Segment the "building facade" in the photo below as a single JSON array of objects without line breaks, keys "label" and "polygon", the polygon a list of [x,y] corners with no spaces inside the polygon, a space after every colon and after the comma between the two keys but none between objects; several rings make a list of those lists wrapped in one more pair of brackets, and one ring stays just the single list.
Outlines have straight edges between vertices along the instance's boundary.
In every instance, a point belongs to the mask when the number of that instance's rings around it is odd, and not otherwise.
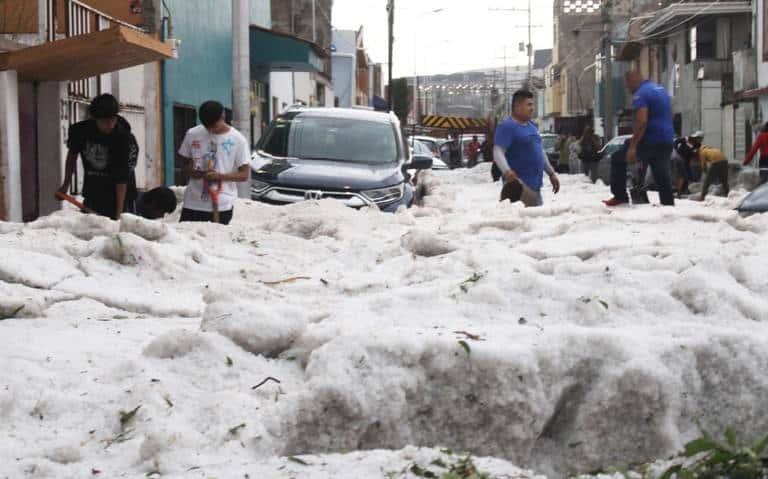
[{"label": "building facade", "polygon": [[[123,116],[130,122],[141,151],[135,170],[137,186],[147,188],[164,182],[161,156],[159,86],[159,60],[172,58],[172,48],[159,40],[156,27],[156,9],[153,1],[117,0],[113,1],[89,0],[74,2],[70,0],[7,0],[0,24],[0,75],[2,83],[0,98],[0,220],[29,221],[59,209],[61,205],[52,195],[63,182],[68,126],[87,117],[87,108],[92,98],[101,93],[113,93],[121,103]],[[82,171],[79,164],[71,193],[78,194],[82,186]]]},{"label": "building facade", "polygon": [[721,149],[733,161],[740,159],[751,145],[754,127],[759,121],[758,96],[755,91],[757,78],[753,28],[753,4],[740,1],[675,3],[659,8],[645,3],[641,16],[646,19],[627,28],[627,40],[621,43],[618,59],[626,61],[648,78],[664,86],[672,97],[675,127],[677,135],[687,135],[697,130],[705,131],[705,143]]}]

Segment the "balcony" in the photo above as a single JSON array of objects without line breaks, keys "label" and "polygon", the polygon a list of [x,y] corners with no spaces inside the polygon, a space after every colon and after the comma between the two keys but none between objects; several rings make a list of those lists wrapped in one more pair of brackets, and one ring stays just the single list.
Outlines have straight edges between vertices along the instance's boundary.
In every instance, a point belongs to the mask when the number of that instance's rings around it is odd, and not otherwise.
[{"label": "balcony", "polygon": [[733,86],[734,92],[741,92],[757,88],[757,77],[755,51],[754,49],[747,49],[733,52]]}]

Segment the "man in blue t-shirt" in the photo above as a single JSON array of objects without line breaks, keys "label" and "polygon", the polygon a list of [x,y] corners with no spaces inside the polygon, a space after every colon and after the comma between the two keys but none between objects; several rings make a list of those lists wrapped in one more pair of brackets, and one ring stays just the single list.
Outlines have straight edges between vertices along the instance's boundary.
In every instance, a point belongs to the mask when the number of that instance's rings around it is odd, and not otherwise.
[{"label": "man in blue t-shirt", "polygon": [[[634,70],[626,73],[625,82],[627,89],[633,94],[634,132],[626,156],[626,163],[633,164],[639,159],[645,167],[650,167],[659,191],[660,200],[663,205],[674,206],[671,172],[671,155],[673,147],[674,134],[672,108],[670,96],[663,87],[644,79],[639,72]],[[612,176],[617,183],[611,188],[626,192],[626,164],[619,162],[612,162],[612,168],[625,171],[623,175],[618,170]],[[607,206],[616,206],[629,201],[625,193],[604,202]],[[623,176],[624,183],[620,184]]]},{"label": "man in blue t-shirt", "polygon": [[520,90],[513,95],[513,110],[512,115],[501,123],[495,132],[494,161],[500,170],[506,184],[517,182],[531,194],[523,194],[524,203],[528,206],[541,206],[543,202],[541,191],[543,184],[543,172],[547,172],[555,194],[560,190],[560,183],[542,148],[542,140],[536,125],[531,121],[534,111],[534,96],[530,91]]}]

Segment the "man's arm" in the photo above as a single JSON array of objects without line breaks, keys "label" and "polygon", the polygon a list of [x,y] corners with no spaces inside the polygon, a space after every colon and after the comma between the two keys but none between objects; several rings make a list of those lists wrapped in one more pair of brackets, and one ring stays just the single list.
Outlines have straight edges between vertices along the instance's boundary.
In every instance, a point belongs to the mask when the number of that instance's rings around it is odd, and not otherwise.
[{"label": "man's arm", "polygon": [[648,120],[648,107],[641,107],[636,110],[633,130],[633,134],[627,154],[627,159],[628,163],[635,163],[637,159],[637,147],[644,137],[646,132]]},{"label": "man's arm", "polygon": [[552,185],[554,194],[557,194],[560,189],[560,183],[555,171],[550,162],[546,153],[542,148],[543,159],[544,157],[544,170],[548,176]]},{"label": "man's arm", "polygon": [[70,149],[67,154],[65,168],[64,180],[61,186],[58,191],[62,193],[67,193],[70,188],[71,184],[71,180],[76,168],[76,162],[79,154],[74,152]]},{"label": "man's arm", "polygon": [[194,169],[194,161],[190,158],[184,157],[183,171],[185,175],[193,179],[199,179],[204,176],[204,172]]},{"label": "man's arm", "polygon": [[633,131],[633,136],[631,141],[630,146],[636,148],[642,140],[645,135],[647,127],[648,119],[648,109],[646,106],[635,111],[635,119]]},{"label": "man's arm", "polygon": [[210,181],[235,182],[245,182],[249,180],[250,172],[250,164],[241,165],[235,173],[221,173],[214,171],[210,171],[205,176],[205,180]]},{"label": "man's arm", "polygon": [[506,153],[504,149],[497,145],[494,145],[493,152],[494,162],[499,169],[506,180],[509,181],[516,179],[517,177],[516,173],[510,168],[506,158]]},{"label": "man's arm", "polygon": [[119,220],[124,210],[125,205],[125,201],[127,193],[127,183],[119,183],[115,185],[116,204],[116,208],[115,219]]}]

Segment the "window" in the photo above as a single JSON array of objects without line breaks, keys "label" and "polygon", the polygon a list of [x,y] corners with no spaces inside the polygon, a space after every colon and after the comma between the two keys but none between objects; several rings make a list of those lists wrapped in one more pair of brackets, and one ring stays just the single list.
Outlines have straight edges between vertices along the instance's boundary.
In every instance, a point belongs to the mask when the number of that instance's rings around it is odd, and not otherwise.
[{"label": "window", "polygon": [[716,24],[714,20],[708,20],[690,28],[689,33],[688,57],[687,59],[689,63],[699,60],[714,59],[716,52]]}]

